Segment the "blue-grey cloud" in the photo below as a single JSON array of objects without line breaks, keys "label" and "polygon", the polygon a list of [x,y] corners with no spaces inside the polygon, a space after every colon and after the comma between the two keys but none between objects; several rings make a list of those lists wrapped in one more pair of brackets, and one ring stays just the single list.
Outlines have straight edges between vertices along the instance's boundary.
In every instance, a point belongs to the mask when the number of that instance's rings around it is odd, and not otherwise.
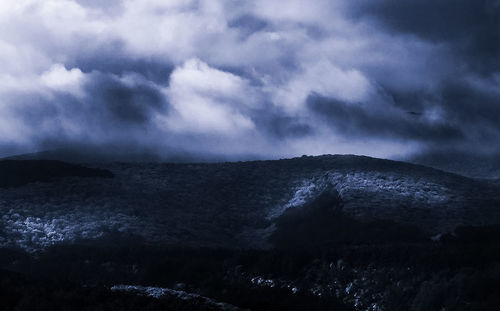
[{"label": "blue-grey cloud", "polygon": [[500,61],[500,7],[498,1],[414,1],[358,0],[354,1],[292,0],[285,2],[259,0],[240,2],[225,0],[206,1],[196,0],[183,1],[133,0],[107,1],[48,0],[22,0],[0,4],[0,156],[15,152],[67,147],[80,150],[137,150],[136,154],[153,154],[155,158],[193,154],[207,158],[277,157],[310,154],[346,152],[388,157],[442,149],[471,150],[481,153],[500,152],[494,146],[500,135]]},{"label": "blue-grey cloud", "polygon": [[341,101],[312,96],[308,100],[309,108],[331,126],[347,137],[355,138],[360,136],[369,137],[380,137],[390,139],[419,140],[425,142],[453,143],[464,138],[460,126],[455,126],[442,120],[438,122],[430,122],[423,113],[412,111],[407,111],[401,110],[388,113],[370,109],[368,105],[346,103]]}]

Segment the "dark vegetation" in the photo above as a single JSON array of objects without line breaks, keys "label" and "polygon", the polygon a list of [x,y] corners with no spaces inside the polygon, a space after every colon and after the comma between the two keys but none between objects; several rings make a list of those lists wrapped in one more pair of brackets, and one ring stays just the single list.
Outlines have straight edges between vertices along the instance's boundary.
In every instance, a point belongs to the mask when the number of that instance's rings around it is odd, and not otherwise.
[{"label": "dark vegetation", "polygon": [[2,310],[40,310],[61,311],[84,310],[175,310],[183,311],[200,310],[217,310],[219,309],[209,307],[196,301],[187,301],[167,297],[162,299],[154,299],[130,293],[111,292],[108,288],[103,286],[83,287],[77,283],[58,279],[41,279],[27,278],[25,275],[4,270],[0,270],[0,299]]},{"label": "dark vegetation", "polygon": [[376,310],[376,305],[384,310],[498,310],[500,303],[500,226],[474,227],[459,227],[454,232],[431,240],[420,230],[386,221],[360,222],[342,212],[342,201],[337,191],[327,190],[304,207],[288,209],[276,222],[277,227],[271,238],[274,248],[266,249],[167,248],[151,244],[139,237],[129,236],[114,232],[98,240],[81,241],[75,244],[58,245],[30,256],[21,250],[3,249],[0,254],[1,282],[6,306],[12,306],[13,310],[111,310],[211,310],[208,306],[195,301],[184,301],[170,297],[156,299],[109,291],[110,286],[118,284],[145,284],[158,287],[177,288],[245,308],[255,310]]},{"label": "dark vegetation", "polygon": [[401,225],[391,221],[380,220],[374,221],[360,221],[343,213],[343,204],[340,194],[331,188],[321,193],[317,198],[303,206],[290,208],[276,220],[276,229],[270,238],[276,248],[283,249],[302,249],[331,248],[340,245],[356,245],[390,243],[394,244],[401,243],[413,243],[425,241],[428,237],[417,227]]},{"label": "dark vegetation", "polygon": [[79,165],[67,163],[59,161],[45,160],[2,160],[0,163],[0,188],[17,187],[34,182],[47,182],[52,181],[58,178],[67,177],[91,177],[112,178],[113,174],[109,171],[104,169],[89,168]]},{"label": "dark vegetation", "polygon": [[[113,230],[135,234],[151,242],[172,246],[209,247],[262,247],[267,245],[266,229],[274,222],[267,217],[291,201],[297,191],[312,184],[319,190],[323,186],[336,188],[341,193],[344,204],[343,212],[357,220],[386,220],[394,223],[414,226],[434,234],[452,230],[458,225],[479,225],[500,223],[500,192],[498,186],[429,168],[406,163],[363,157],[337,156],[306,157],[273,161],[261,161],[230,163],[175,164],[171,163],[105,163],[88,165],[112,172],[115,178],[101,178],[59,177],[49,171],[40,178],[51,182],[33,182],[17,188],[0,189],[0,210],[6,238],[10,243],[32,248],[82,236],[95,236]],[[51,237],[33,235],[26,224],[27,217],[29,224],[44,232],[54,230],[56,234]],[[33,171],[43,171],[46,162],[40,161]],[[0,176],[13,169],[7,166],[0,169]],[[2,178],[3,183],[14,183],[7,178]],[[22,165],[33,164],[22,161]]]},{"label": "dark vegetation", "polygon": [[[351,290],[359,292],[359,304],[368,307],[374,303],[383,304],[385,310],[498,310],[500,306],[500,246],[497,242],[500,237],[500,227],[483,228],[460,228],[452,235],[444,237],[439,241],[423,241],[411,243],[383,242],[385,234],[351,242],[340,241],[335,247],[255,250],[164,248],[135,241],[125,247],[123,242],[105,247],[85,244],[55,246],[34,256],[18,251],[5,249],[1,250],[0,288],[4,310],[159,310],[205,310],[203,305],[193,305],[193,301],[177,301],[170,298],[156,299],[109,291],[110,286],[118,284],[146,284],[153,286],[174,288],[179,287],[188,292],[197,293],[244,308],[256,310],[355,310],[347,289],[351,283]],[[255,277],[273,280],[274,286],[259,285],[251,281]],[[311,293],[312,288],[320,288],[321,296]],[[295,294],[290,290],[290,286],[299,288]],[[338,288],[342,289],[339,296],[336,292]]]},{"label": "dark vegetation", "polygon": [[[500,225],[496,225],[498,217],[498,187],[493,184],[406,163],[351,156],[327,156],[315,158],[307,157],[288,160],[209,164],[107,164],[96,170],[60,162],[0,162],[1,181],[14,187],[0,191],[4,223],[0,221],[0,236],[30,242],[0,248],[0,310],[214,310],[214,306],[195,299],[188,300],[167,296],[158,299],[132,293],[110,291],[111,286],[125,284],[177,289],[252,310],[500,310]],[[302,205],[291,206],[273,220],[265,217],[272,208],[286,204],[304,180],[318,184],[329,177],[325,172],[344,174],[339,180],[347,184],[328,184]],[[427,200],[407,207],[404,195],[399,202],[391,196],[408,191],[407,186],[417,188],[436,186],[427,192],[452,189],[455,200],[441,205],[428,205]],[[72,235],[71,228],[87,221],[92,225],[77,229],[83,231],[95,230],[96,215],[114,224],[103,229],[99,238]],[[47,222],[51,231],[67,233],[56,244],[37,248],[35,237],[44,237]],[[372,191],[370,185],[390,180],[389,186],[400,187],[394,192]],[[275,229],[257,236],[256,231],[270,227]],[[443,230],[435,224],[447,224],[454,230]],[[44,217],[60,218],[50,224]],[[360,175],[349,182],[346,176]],[[359,210],[371,217],[360,217]],[[20,235],[19,228],[29,228]],[[267,243],[250,243],[260,239]],[[31,236],[29,230],[39,230]]]}]

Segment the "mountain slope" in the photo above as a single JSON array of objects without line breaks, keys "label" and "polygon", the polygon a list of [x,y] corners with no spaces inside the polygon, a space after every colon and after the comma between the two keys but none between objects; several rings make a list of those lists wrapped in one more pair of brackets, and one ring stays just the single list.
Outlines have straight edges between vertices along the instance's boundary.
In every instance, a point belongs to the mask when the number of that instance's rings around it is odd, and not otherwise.
[{"label": "mountain slope", "polygon": [[91,240],[99,238],[132,237],[164,245],[242,248],[270,246],[269,240],[281,215],[289,208],[307,208],[307,204],[326,190],[333,189],[338,192],[343,203],[342,213],[360,222],[383,220],[415,226],[430,234],[449,232],[459,225],[476,225],[500,223],[500,212],[497,208],[500,198],[498,185],[485,181],[476,180],[422,166],[401,162],[346,155],[304,157],[285,160],[203,164],[135,163],[113,163],[93,164],[94,168],[109,170],[115,178],[94,178],[68,177],[27,184],[18,188],[0,189],[0,202],[2,231],[0,243],[35,250],[64,241]]},{"label": "mountain slope", "polygon": [[110,171],[102,169],[88,168],[80,165],[65,163],[60,161],[46,160],[28,160],[24,161],[4,160],[0,160],[0,188],[18,187],[29,183],[38,182],[48,182],[59,178],[68,177],[84,177],[111,178],[114,176]]}]

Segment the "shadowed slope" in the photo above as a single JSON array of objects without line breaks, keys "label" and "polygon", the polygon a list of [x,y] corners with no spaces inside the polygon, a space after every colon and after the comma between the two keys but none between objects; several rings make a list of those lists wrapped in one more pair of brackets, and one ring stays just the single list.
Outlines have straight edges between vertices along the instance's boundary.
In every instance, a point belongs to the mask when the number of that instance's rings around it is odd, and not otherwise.
[{"label": "shadowed slope", "polygon": [[44,160],[4,160],[0,162],[0,187],[3,188],[21,186],[33,182],[48,182],[63,177],[91,177],[112,178],[113,175],[110,171],[103,169],[88,168],[80,165],[71,164],[58,161]]}]

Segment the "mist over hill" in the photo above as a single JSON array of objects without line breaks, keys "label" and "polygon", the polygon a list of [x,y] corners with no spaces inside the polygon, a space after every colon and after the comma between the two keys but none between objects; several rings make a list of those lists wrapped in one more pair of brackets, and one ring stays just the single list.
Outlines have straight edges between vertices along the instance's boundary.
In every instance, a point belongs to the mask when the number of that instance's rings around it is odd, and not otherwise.
[{"label": "mist over hill", "polygon": [[500,154],[493,155],[470,152],[447,151],[445,152],[423,153],[414,155],[407,159],[410,162],[429,166],[470,177],[476,178],[495,179],[500,179]]}]

